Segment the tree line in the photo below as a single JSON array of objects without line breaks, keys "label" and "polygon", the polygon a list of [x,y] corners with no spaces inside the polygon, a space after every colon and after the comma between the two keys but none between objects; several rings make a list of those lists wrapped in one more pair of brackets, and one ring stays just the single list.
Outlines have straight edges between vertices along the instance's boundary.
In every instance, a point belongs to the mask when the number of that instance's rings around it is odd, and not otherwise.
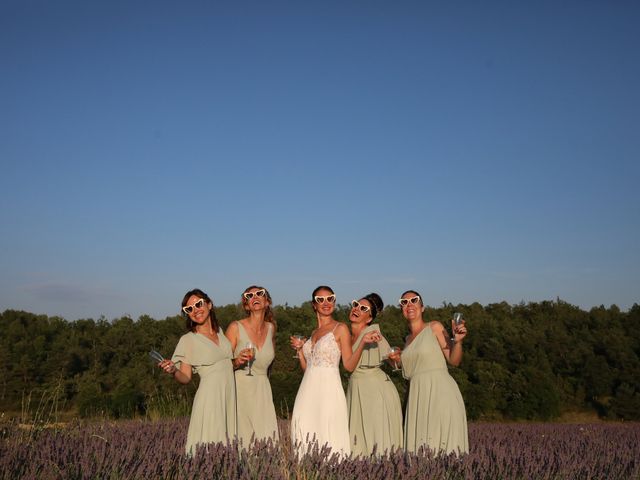
[{"label": "tree line", "polygon": [[[463,312],[469,332],[465,340],[462,366],[449,369],[460,386],[469,420],[551,420],[569,412],[593,412],[605,419],[640,420],[640,305],[635,304],[625,313],[615,305],[595,307],[586,311],[559,299],[552,301],[512,305],[506,303],[459,305],[446,304],[426,308],[425,319],[441,321],[449,331],[453,312]],[[178,384],[158,369],[147,354],[153,348],[169,357],[185,328],[184,319],[178,315],[159,320],[149,317],[67,321],[62,318],[6,309],[0,316],[0,365],[0,412],[24,415],[40,408],[86,417],[101,415],[116,418],[140,416],[158,417],[188,414],[197,385],[197,375],[187,388]],[[309,302],[297,306],[274,306],[273,311],[277,324],[276,357],[269,373],[277,412],[285,418],[292,408],[302,373],[289,345],[289,336],[298,333],[308,336],[317,324]],[[402,346],[408,331],[399,307],[387,306],[377,319],[383,333],[391,345]],[[245,316],[239,304],[215,308],[221,327]],[[387,373],[404,399],[407,383],[400,374],[388,368]],[[347,322],[349,306],[337,306],[335,318]],[[342,371],[345,386],[349,373]]]}]

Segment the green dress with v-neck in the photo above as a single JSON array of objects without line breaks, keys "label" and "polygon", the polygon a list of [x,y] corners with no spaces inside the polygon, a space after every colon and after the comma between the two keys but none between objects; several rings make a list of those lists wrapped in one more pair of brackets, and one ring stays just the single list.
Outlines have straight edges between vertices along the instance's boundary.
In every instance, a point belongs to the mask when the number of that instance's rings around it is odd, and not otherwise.
[{"label": "green dress with v-neck", "polygon": [[[350,377],[346,396],[349,412],[349,429],[352,453],[356,455],[372,455],[375,446],[376,454],[383,454],[393,449],[401,448],[403,443],[402,420],[402,413],[400,399],[395,385],[380,368],[384,357],[388,354],[390,347],[386,339],[382,337],[381,341],[376,344],[370,344],[365,346],[357,366]],[[366,333],[372,331],[380,331],[378,324],[368,326],[361,332],[353,346],[353,350],[357,349]]]},{"label": "green dress with v-neck", "polygon": [[[265,341],[261,348],[256,349],[256,355],[251,368],[252,376],[248,376],[248,367],[236,370],[235,377],[237,396],[238,437],[244,447],[249,447],[253,438],[257,440],[272,438],[274,441],[279,439],[277,420],[270,383],[267,373],[275,355],[273,343],[273,337],[274,327],[272,323],[266,322],[268,329]],[[250,339],[244,327],[241,322],[237,322],[238,326],[238,339],[234,355],[237,357]]]},{"label": "green dress with v-neck", "polygon": [[218,329],[218,345],[204,335],[192,332],[187,333],[180,338],[171,360],[177,364],[182,362],[191,365],[193,373],[200,375],[200,382],[194,398],[187,436],[185,449],[188,455],[194,455],[196,445],[217,442],[224,442],[233,441],[237,433],[236,414],[236,390],[233,373],[231,344],[225,336],[221,329]]},{"label": "green dress with v-neck", "polygon": [[428,447],[436,453],[467,453],[469,449],[467,423],[464,403],[458,385],[448,372],[447,364],[439,344],[431,328],[427,325],[401,353],[403,374],[410,382],[406,410],[404,430],[404,445],[407,452],[417,452],[420,447]]}]

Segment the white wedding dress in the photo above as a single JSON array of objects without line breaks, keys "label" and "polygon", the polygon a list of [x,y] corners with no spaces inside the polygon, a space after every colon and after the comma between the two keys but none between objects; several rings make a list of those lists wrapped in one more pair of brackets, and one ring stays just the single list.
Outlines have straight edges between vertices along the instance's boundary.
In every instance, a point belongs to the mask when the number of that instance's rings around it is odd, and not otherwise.
[{"label": "white wedding dress", "polygon": [[291,428],[291,437],[294,448],[299,455],[304,455],[312,448],[313,442],[317,441],[319,448],[326,444],[330,448],[332,453],[337,453],[342,457],[348,456],[350,452],[350,441],[348,427],[348,413],[346,400],[339,373],[339,365],[341,353],[332,331],[324,335],[313,345],[311,339],[307,340],[302,348],[307,364],[305,372],[297,394],[292,415]]}]

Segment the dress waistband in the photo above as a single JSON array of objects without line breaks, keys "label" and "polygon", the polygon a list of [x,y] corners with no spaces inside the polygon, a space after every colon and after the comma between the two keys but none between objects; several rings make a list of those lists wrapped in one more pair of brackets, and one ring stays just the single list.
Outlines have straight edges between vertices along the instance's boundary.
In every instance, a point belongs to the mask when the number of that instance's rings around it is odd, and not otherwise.
[{"label": "dress waistband", "polygon": [[381,369],[378,367],[373,367],[363,368],[359,367],[351,374],[350,379],[356,380],[361,379],[369,379],[377,377],[381,379],[389,379],[388,375]]},{"label": "dress waistband", "polygon": [[382,372],[382,369],[378,366],[359,366],[359,367],[355,369],[352,373],[352,377],[354,375],[367,375],[374,374],[377,372]]},{"label": "dress waistband", "polygon": [[[243,369],[239,369],[234,372],[237,375],[242,375],[249,376],[248,373],[248,369],[244,368]],[[250,376],[267,376],[267,372],[257,372],[253,370],[252,371],[252,375]]]}]

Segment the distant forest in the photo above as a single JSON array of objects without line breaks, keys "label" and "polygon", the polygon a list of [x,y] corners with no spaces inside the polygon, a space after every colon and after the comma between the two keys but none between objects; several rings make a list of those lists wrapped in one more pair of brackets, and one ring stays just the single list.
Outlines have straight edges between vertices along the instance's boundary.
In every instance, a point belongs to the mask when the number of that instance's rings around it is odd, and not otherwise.
[{"label": "distant forest", "polygon": [[[592,412],[605,419],[640,420],[640,307],[637,303],[625,313],[615,306],[593,308],[587,311],[559,300],[513,305],[507,303],[459,305],[444,304],[437,308],[427,307],[425,319],[441,321],[450,331],[452,314],[457,310],[464,314],[469,332],[465,340],[462,366],[449,369],[461,389],[469,420],[551,420],[565,413]],[[89,417],[98,415],[110,418],[146,417],[155,418],[188,414],[198,378],[185,387],[174,381],[155,366],[147,354],[153,348],[170,358],[179,337],[185,332],[185,320],[179,316],[157,320],[145,315],[135,320],[129,318],[68,321],[62,318],[6,309],[0,316],[0,365],[0,411],[10,417],[32,418],[37,414]],[[277,412],[285,418],[292,408],[302,375],[289,344],[289,336],[298,333],[308,336],[315,327],[315,317],[309,302],[298,306],[277,306],[273,308],[278,328],[276,358],[272,366],[270,377]],[[381,329],[391,345],[402,346],[407,332],[406,323],[397,307],[387,306],[378,318]],[[223,329],[231,322],[245,316],[239,304],[215,308]],[[408,385],[399,373],[388,371],[403,399]],[[346,321],[349,310],[346,305],[336,308],[336,319]],[[345,386],[349,374],[342,371]]]}]

